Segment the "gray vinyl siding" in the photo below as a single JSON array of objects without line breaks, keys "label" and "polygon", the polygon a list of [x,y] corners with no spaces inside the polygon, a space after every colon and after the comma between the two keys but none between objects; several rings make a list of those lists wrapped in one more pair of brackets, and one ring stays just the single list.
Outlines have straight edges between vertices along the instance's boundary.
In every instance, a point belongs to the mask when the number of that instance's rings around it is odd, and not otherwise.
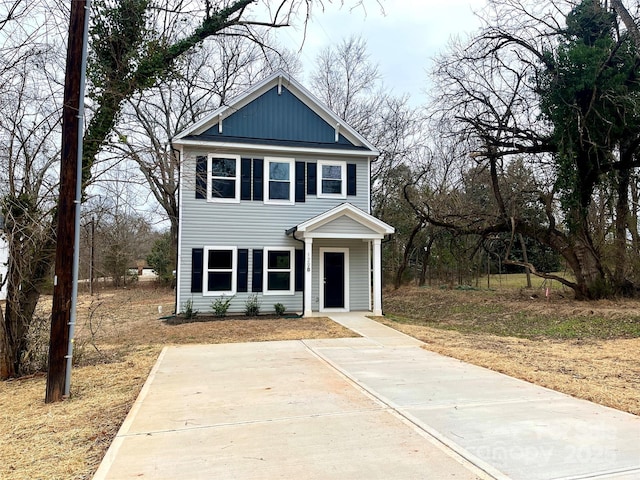
[{"label": "gray vinyl siding", "polygon": [[342,216],[326,224],[314,229],[314,233],[329,233],[339,231],[346,234],[355,235],[368,235],[372,233],[370,229],[363,225],[347,217]]},{"label": "gray vinyl siding", "polygon": [[[202,248],[210,246],[236,247],[240,249],[249,249],[249,293],[236,293],[228,313],[243,313],[247,299],[251,294],[253,250],[268,247],[290,247],[302,250],[303,244],[286,235],[285,231],[342,203],[347,202],[369,213],[369,167],[367,159],[346,159],[328,156],[321,157],[293,155],[289,153],[278,155],[269,154],[268,157],[279,156],[312,163],[318,160],[339,160],[357,164],[357,195],[341,199],[318,198],[306,194],[306,201],[289,205],[266,204],[262,201],[242,201],[238,203],[217,203],[195,198],[195,156],[206,156],[212,153],[227,153],[249,158],[264,158],[264,156],[244,152],[186,148],[181,171],[182,176],[180,240],[180,272],[178,298],[178,310],[182,311],[185,301],[192,299],[194,308],[203,314],[211,311],[210,306],[216,297],[191,292],[191,252],[193,248]],[[360,249],[366,254],[367,244],[359,240],[348,245],[354,245],[351,262],[356,262],[351,268],[351,309],[368,309],[368,263],[361,258]],[[274,303],[281,303],[291,312],[302,310],[302,291],[292,295],[264,295],[258,293],[262,312],[272,312]],[[314,266],[314,278],[317,278],[319,264]],[[314,241],[314,256],[319,254]],[[339,242],[331,241],[328,245],[337,246]],[[317,298],[317,284],[313,296]]]},{"label": "gray vinyl siding", "polygon": [[320,290],[320,281],[319,277],[320,267],[320,248],[349,248],[349,281],[350,299],[348,309],[354,311],[365,311],[370,310],[369,287],[369,265],[370,267],[368,243],[361,240],[327,239],[315,239],[313,243],[313,254],[312,258],[313,266],[312,311],[319,311]]}]

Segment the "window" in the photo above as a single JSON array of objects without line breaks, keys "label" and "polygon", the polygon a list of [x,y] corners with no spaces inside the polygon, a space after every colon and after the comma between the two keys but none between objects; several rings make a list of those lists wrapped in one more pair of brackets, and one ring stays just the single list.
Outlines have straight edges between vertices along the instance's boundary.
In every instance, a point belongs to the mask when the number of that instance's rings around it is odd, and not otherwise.
[{"label": "window", "polygon": [[266,188],[265,203],[291,204],[294,203],[294,183],[292,179],[293,175],[293,171],[294,159],[284,158],[265,158],[265,180]]},{"label": "window", "polygon": [[266,248],[264,255],[264,294],[294,294],[294,248]]},{"label": "window", "polygon": [[223,156],[211,155],[209,158],[209,169],[210,175],[208,187],[209,197],[210,200],[220,202],[239,202],[240,186],[240,161],[239,157],[233,156]]},{"label": "window", "polygon": [[318,161],[318,169],[317,176],[318,180],[317,192],[319,197],[342,198],[346,198],[345,189],[346,180],[345,182],[346,168],[344,162]]},{"label": "window", "polygon": [[205,247],[204,270],[204,295],[233,295],[236,293],[237,263],[237,249],[234,247]]}]

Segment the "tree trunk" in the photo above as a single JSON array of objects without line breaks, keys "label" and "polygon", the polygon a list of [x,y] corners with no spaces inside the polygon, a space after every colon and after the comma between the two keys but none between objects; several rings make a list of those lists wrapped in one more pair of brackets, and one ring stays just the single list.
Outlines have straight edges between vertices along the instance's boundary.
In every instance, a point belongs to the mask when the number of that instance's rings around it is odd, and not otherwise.
[{"label": "tree trunk", "polygon": [[[523,259],[525,263],[525,264],[529,264],[526,246],[523,236],[520,232],[518,235],[522,250],[523,255]],[[525,270],[527,282],[527,288],[531,288],[532,287],[531,280],[531,273],[529,268],[525,266]]]},{"label": "tree trunk", "polygon": [[640,50],[640,31],[634,19],[623,4],[621,0],[611,0],[611,6],[615,11],[621,19],[627,29],[628,32],[635,45],[637,50]]},{"label": "tree trunk", "polygon": [[[11,281],[11,276],[7,286],[7,299],[4,314],[4,320],[0,329],[0,380],[18,377],[24,374],[22,362],[24,353],[28,350],[28,334],[40,293],[33,285],[39,284],[42,279],[31,278]],[[10,264],[10,271],[8,275],[19,276],[20,272],[14,265],[13,269]]]},{"label": "tree trunk", "polygon": [[632,205],[629,217],[629,229],[632,241],[633,252],[634,256],[640,255],[640,233],[638,229],[638,216],[640,213],[639,208],[640,196],[640,192],[638,188],[638,179],[635,175],[630,183]]},{"label": "tree trunk", "polygon": [[617,293],[628,294],[632,286],[626,277],[627,255],[627,220],[629,217],[629,203],[628,199],[630,179],[630,169],[621,169],[618,173],[618,179],[617,192],[618,196],[616,204],[615,232],[614,245],[614,277],[613,279],[614,287]]},{"label": "tree trunk", "polygon": [[414,241],[417,234],[421,231],[422,227],[422,223],[418,223],[413,229],[405,246],[404,252],[403,259],[396,273],[394,284],[394,288],[398,289],[402,283],[402,278],[405,271],[407,267],[410,255],[413,248]]},{"label": "tree trunk", "polygon": [[432,246],[435,240],[436,236],[432,235],[423,251],[422,260],[422,266],[420,274],[419,282],[419,286],[424,286],[426,282],[426,275],[428,267],[430,261]]},{"label": "tree trunk", "polygon": [[29,349],[27,336],[39,297],[41,287],[50,274],[54,257],[55,245],[51,224],[34,233],[33,218],[40,218],[35,211],[29,209],[28,202],[20,203],[16,200],[9,211],[7,222],[8,255],[9,259],[7,277],[7,298],[3,318],[0,322],[0,379],[12,378],[24,374],[22,362],[24,353]]},{"label": "tree trunk", "polygon": [[576,300],[587,300],[601,298],[607,294],[607,288],[606,278],[599,255],[596,251],[586,229],[586,219],[580,223],[576,223],[577,227],[573,234],[567,235],[553,228],[543,229],[532,228],[524,222],[518,222],[519,233],[537,240],[560,254],[575,276],[575,281],[568,280],[557,276],[551,277],[547,275],[540,275],[546,278],[553,278],[568,287],[573,289]]},{"label": "tree trunk", "polygon": [[576,263],[571,267],[576,278],[575,298],[578,300],[590,300],[602,298],[607,295],[607,291],[606,278],[599,257],[594,250],[589,238],[581,237],[574,238],[572,252]]},{"label": "tree trunk", "polygon": [[[7,323],[3,316],[3,320],[0,324],[0,380],[16,377],[15,366],[12,360],[13,356],[13,353],[9,336],[10,333],[7,329]],[[4,315],[0,307],[0,316]]]}]

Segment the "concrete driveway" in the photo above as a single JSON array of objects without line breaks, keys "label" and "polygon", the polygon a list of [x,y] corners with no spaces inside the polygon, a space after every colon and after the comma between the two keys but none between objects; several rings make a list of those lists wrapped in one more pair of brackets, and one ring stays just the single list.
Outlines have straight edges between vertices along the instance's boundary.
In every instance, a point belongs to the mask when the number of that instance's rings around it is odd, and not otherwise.
[{"label": "concrete driveway", "polygon": [[424,350],[419,341],[366,318],[362,313],[331,315],[334,320],[361,334],[363,338],[170,347],[165,348],[94,478],[98,480],[137,478],[170,479],[528,479],[640,479],[640,418],[565,395]]}]

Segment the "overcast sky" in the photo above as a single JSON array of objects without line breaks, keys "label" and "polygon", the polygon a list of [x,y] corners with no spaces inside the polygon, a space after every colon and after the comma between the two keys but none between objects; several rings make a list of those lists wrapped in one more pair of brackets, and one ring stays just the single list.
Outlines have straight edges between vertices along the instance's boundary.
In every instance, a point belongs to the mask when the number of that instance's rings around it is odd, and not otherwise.
[{"label": "overcast sky", "polygon": [[[359,7],[349,12],[348,4],[340,8],[340,0],[334,0],[333,4],[326,4],[324,13],[318,9],[314,9],[301,54],[305,75],[309,75],[317,52],[352,35],[360,36],[366,40],[371,57],[379,66],[385,85],[398,95],[406,93],[410,94],[412,104],[417,105],[424,101],[424,92],[432,57],[443,50],[452,36],[459,35],[463,36],[476,30],[480,24],[473,12],[482,9],[486,0],[381,0],[385,12],[372,0],[365,0],[366,12]],[[278,32],[280,42],[297,51],[302,41],[302,28],[284,28]]]}]

